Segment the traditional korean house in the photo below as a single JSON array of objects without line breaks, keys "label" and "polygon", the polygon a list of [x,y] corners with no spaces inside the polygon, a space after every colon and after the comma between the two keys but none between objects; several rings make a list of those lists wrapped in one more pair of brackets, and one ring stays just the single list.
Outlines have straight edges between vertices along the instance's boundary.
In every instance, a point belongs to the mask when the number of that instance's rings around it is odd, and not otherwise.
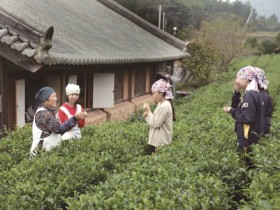
[{"label": "traditional korean house", "polygon": [[109,120],[126,119],[145,102],[151,100],[150,88],[152,83],[157,79],[157,73],[165,70],[168,66],[172,68],[175,63],[188,56],[184,42],[158,28],[111,0],[4,0],[0,0],[0,134],[4,127],[12,129],[16,126],[22,127],[27,121],[26,111],[33,104],[36,91],[45,86],[50,86],[54,88],[58,97],[58,107],[66,100],[65,88],[68,83],[78,84],[81,89],[79,102],[89,113],[87,120],[88,124],[100,123]]}]

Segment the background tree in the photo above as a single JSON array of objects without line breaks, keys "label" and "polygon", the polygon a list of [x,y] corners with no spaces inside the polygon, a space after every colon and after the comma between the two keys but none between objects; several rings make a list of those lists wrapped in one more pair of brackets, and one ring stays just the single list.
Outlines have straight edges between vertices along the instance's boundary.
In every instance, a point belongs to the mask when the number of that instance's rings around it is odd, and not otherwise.
[{"label": "background tree", "polygon": [[234,16],[230,16],[225,19],[217,19],[210,22],[204,21],[201,26],[199,39],[201,39],[203,43],[211,43],[218,50],[218,54],[217,67],[218,71],[227,71],[228,66],[233,59],[244,50],[244,44],[246,36],[243,30],[243,24],[245,23]]},{"label": "background tree", "polygon": [[275,31],[280,29],[280,25],[279,25],[277,16],[273,14],[273,15],[268,18],[266,22],[266,27],[267,25],[266,30],[269,31]]},{"label": "background tree", "polygon": [[196,88],[207,84],[214,80],[216,73],[216,69],[217,53],[215,47],[213,46],[209,43],[203,43],[200,41],[196,40],[191,42],[188,46],[188,52],[189,52],[191,56],[184,60],[183,65],[184,72],[184,76],[182,80],[180,82],[180,88],[186,88],[186,86],[191,86]]},{"label": "background tree", "polygon": [[278,46],[280,46],[280,32],[279,32],[276,37],[275,39]]}]

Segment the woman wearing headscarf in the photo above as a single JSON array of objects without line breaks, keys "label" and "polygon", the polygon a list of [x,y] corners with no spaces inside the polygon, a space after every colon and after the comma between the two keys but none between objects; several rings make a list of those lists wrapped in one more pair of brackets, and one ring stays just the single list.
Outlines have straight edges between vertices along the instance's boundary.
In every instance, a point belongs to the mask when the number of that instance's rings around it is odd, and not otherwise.
[{"label": "woman wearing headscarf", "polygon": [[144,111],[144,115],[145,121],[149,124],[150,128],[149,133],[149,139],[148,143],[151,149],[151,153],[155,152],[157,148],[163,145],[170,144],[172,141],[173,125],[173,121],[175,121],[175,116],[174,109],[172,103],[173,95],[171,89],[171,85],[163,79],[160,79],[153,84],[151,90],[153,99],[157,106],[154,112],[152,114],[149,104],[145,103],[143,107]]},{"label": "woman wearing headscarf", "polygon": [[[258,82],[258,90],[260,94],[262,99],[264,119],[263,121],[264,125],[264,130],[263,134],[265,135],[269,135],[270,134],[271,120],[274,109],[273,101],[270,95],[269,96],[268,86],[269,82],[266,78],[264,70],[258,67],[248,66],[244,68],[246,68],[250,69],[256,73],[256,77]],[[240,103],[241,97],[241,92],[236,82],[235,85],[235,91],[232,97],[232,106],[233,108],[237,108],[239,103]]]},{"label": "woman wearing headscarf", "polygon": [[228,106],[224,107],[224,112],[230,113],[235,120],[235,130],[237,134],[237,149],[239,152],[244,154],[244,158],[247,163],[251,164],[248,158],[247,153],[251,151],[251,145],[258,142],[263,133],[264,129],[264,120],[262,100],[261,96],[259,92],[259,85],[261,85],[261,82],[254,68],[250,66],[246,66],[238,71],[237,76],[235,82],[235,88],[236,92],[245,91],[239,102],[236,108],[237,103],[233,102],[233,107]]},{"label": "woman wearing headscarf", "polygon": [[[77,112],[84,112],[85,116],[88,114],[86,113],[81,105],[76,103],[79,98],[80,90],[80,89],[79,85],[73,84],[68,84],[65,89],[66,91],[67,100],[60,108],[58,112],[58,116],[61,123],[63,123],[67,120],[74,116]],[[78,122],[75,127],[74,127],[69,131],[65,132],[62,136],[63,141],[64,140],[77,138],[75,139],[81,138],[81,130],[80,128],[85,126],[85,119],[80,119],[82,120],[78,120]]]},{"label": "woman wearing headscarf", "polygon": [[31,148],[31,154],[36,156],[37,152],[36,148],[39,146],[48,151],[53,147],[58,145],[60,143],[62,134],[76,126],[78,120],[82,119],[86,116],[81,112],[77,113],[73,117],[61,124],[55,115],[55,111],[57,102],[56,92],[50,87],[44,87],[38,91],[38,93],[34,96],[38,104],[38,108],[34,116],[33,124],[32,128],[33,140]]}]

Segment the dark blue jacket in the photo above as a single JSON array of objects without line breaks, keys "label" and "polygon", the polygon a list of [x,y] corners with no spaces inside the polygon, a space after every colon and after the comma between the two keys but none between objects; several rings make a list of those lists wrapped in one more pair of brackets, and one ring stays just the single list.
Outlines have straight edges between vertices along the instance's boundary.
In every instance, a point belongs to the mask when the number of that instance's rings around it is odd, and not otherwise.
[{"label": "dark blue jacket", "polygon": [[[235,130],[237,134],[238,146],[241,147],[247,147],[253,144],[258,142],[264,131],[264,122],[263,105],[261,95],[260,93],[252,90],[245,92],[242,98],[240,100],[240,93],[236,92],[232,98],[232,108],[230,112],[232,116],[235,120]],[[249,127],[248,138],[246,138],[246,131],[245,127],[247,124]]]},{"label": "dark blue jacket", "polygon": [[264,134],[270,134],[271,120],[274,107],[273,104],[272,100],[268,92],[264,90],[260,90],[260,94],[262,99],[263,104],[264,116]]}]

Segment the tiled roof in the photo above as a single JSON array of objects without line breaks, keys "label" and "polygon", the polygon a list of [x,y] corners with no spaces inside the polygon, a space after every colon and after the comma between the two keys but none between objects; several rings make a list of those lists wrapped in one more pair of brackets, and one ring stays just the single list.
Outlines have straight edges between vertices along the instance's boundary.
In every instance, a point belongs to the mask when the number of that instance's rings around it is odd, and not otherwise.
[{"label": "tiled roof", "polygon": [[[178,59],[186,57],[188,53],[183,51],[184,46],[184,42],[166,33],[135,15],[114,2],[110,0],[0,0],[0,38],[1,42],[6,44],[24,55],[35,59],[37,63],[42,63],[48,65],[64,64],[71,65],[112,64],[150,62],[155,62]],[[44,32],[53,25],[53,34],[47,56],[42,56],[38,60],[38,48],[40,44],[40,38]]]}]

